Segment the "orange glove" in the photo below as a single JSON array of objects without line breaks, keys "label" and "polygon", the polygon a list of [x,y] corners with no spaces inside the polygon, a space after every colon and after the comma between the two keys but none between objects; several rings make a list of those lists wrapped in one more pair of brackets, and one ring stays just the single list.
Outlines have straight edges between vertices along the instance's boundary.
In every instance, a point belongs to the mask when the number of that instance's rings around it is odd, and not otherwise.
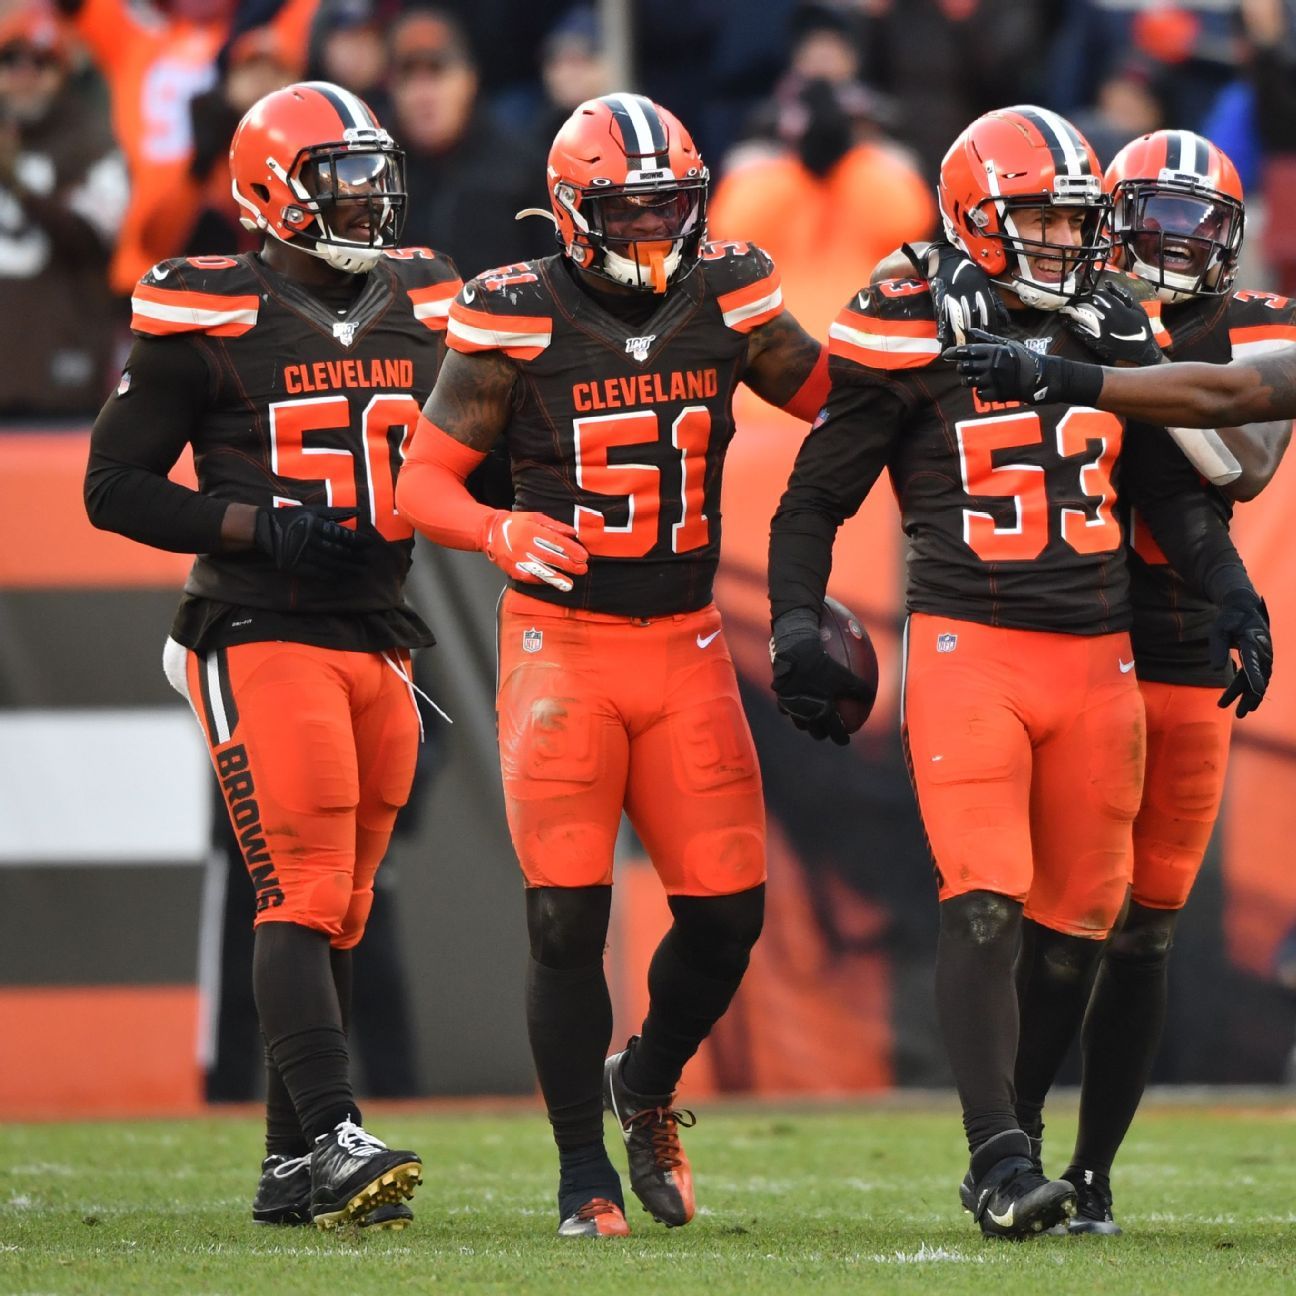
[{"label": "orange glove", "polygon": [[511,578],[526,583],[546,583],[564,593],[574,588],[569,575],[584,575],[588,569],[588,553],[579,541],[574,527],[538,512],[513,512],[501,510],[495,512],[486,525],[482,547],[487,556]]}]

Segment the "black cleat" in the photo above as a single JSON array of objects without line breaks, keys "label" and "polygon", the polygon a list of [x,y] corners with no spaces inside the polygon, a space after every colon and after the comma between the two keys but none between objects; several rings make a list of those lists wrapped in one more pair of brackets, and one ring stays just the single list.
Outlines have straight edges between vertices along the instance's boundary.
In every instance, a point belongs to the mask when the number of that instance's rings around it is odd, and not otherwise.
[{"label": "black cleat", "polygon": [[1063,1222],[1075,1212],[1076,1189],[1066,1180],[1050,1181],[1032,1163],[1030,1140],[1023,1131],[1015,1130],[999,1134],[980,1147],[973,1156],[970,1170],[960,1187],[960,1202],[976,1219],[983,1233],[989,1236],[1019,1239],[1046,1231]]},{"label": "black cleat", "polygon": [[260,1179],[252,1205],[252,1217],[256,1224],[305,1225],[311,1223],[311,1157],[309,1153],[293,1158],[280,1154],[267,1156],[262,1162]]},{"label": "black cleat", "polygon": [[360,1217],[356,1220],[360,1228],[382,1231],[399,1231],[408,1226],[415,1219],[411,1208],[403,1203],[377,1205],[367,1214]]},{"label": "black cleat", "polygon": [[350,1120],[345,1120],[330,1132],[317,1138],[311,1157],[311,1217],[318,1228],[331,1229],[348,1222],[362,1223],[377,1207],[398,1205],[413,1194],[421,1179],[421,1159],[411,1151],[391,1149]]},{"label": "black cleat", "polygon": [[691,1127],[696,1121],[691,1112],[670,1107],[674,1094],[655,1099],[632,1093],[622,1080],[622,1065],[635,1041],[633,1037],[625,1051],[610,1056],[605,1063],[603,1092],[605,1109],[614,1115],[627,1148],[631,1188],[649,1214],[670,1228],[688,1224],[696,1211],[690,1163],[679,1140],[678,1127]]},{"label": "black cleat", "polygon": [[1077,1196],[1077,1206],[1075,1214],[1068,1224],[1068,1232],[1073,1235],[1095,1235],[1118,1236],[1123,1232],[1114,1220],[1112,1212],[1113,1201],[1109,1179],[1092,1171],[1082,1170],[1071,1167],[1065,1173],[1063,1177],[1074,1185]]}]

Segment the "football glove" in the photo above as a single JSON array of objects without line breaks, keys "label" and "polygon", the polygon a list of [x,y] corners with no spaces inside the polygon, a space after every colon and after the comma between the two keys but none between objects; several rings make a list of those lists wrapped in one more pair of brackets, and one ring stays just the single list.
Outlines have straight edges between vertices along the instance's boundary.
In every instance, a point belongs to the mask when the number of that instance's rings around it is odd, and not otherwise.
[{"label": "football glove", "polygon": [[969,342],[942,352],[942,358],[956,365],[963,385],[975,388],[982,398],[994,402],[1019,401],[1034,405],[1053,403],[1092,405],[1097,401],[1103,386],[1102,370],[1098,366],[1078,363],[1054,356],[1041,355],[1022,344],[972,328],[968,332]]},{"label": "football glove", "polygon": [[253,546],[256,551],[268,557],[279,571],[331,573],[360,563],[370,542],[340,523],[357,517],[357,509],[304,505],[258,510],[254,525]]},{"label": "football glove", "polygon": [[545,583],[563,592],[573,589],[572,575],[584,575],[588,568],[588,553],[579,541],[574,527],[538,512],[513,512],[500,510],[493,514],[486,527],[483,548],[488,558],[511,578],[523,583]]},{"label": "football glove", "polygon": [[1231,681],[1219,699],[1218,706],[1227,709],[1236,702],[1236,716],[1244,717],[1259,706],[1265,694],[1272,671],[1273,649],[1267,610],[1263,600],[1250,588],[1230,590],[1223,598],[1210,631],[1211,662],[1214,668],[1221,669],[1231,664],[1230,649],[1237,652],[1238,663]]},{"label": "football glove", "polygon": [[835,706],[838,698],[851,696],[871,705],[875,689],[828,655],[818,637],[817,623],[814,631],[801,637],[777,634],[771,644],[773,668],[773,690],[777,695],[779,711],[791,718],[794,724],[817,740],[829,738],[837,745],[848,745],[849,736]]},{"label": "football glove", "polygon": [[946,242],[936,241],[921,256],[907,243],[900,247],[919,275],[928,282],[937,322],[937,338],[943,347],[964,344],[969,329],[978,328],[992,332],[1007,327],[1009,316],[988,275],[961,250]]},{"label": "football glove", "polygon": [[1059,313],[1067,317],[1067,327],[1104,365],[1155,365],[1162,362],[1162,352],[1154,337],[1147,313],[1121,284],[1108,283],[1091,292],[1083,294],[1061,308]]}]

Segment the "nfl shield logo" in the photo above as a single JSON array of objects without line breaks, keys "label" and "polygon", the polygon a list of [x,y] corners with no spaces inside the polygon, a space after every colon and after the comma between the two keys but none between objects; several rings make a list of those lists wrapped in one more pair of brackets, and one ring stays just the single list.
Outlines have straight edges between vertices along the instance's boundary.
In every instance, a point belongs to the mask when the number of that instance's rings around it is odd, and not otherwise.
[{"label": "nfl shield logo", "polygon": [[647,335],[640,337],[632,337],[626,339],[626,353],[632,356],[635,361],[643,363],[647,360],[650,347],[657,335]]},{"label": "nfl shield logo", "polygon": [[949,653],[955,650],[957,643],[957,634],[945,632],[938,635],[937,640],[937,653]]},{"label": "nfl shield logo", "polygon": [[1026,347],[1033,352],[1037,354],[1044,355],[1048,354],[1050,343],[1050,339],[1046,338],[1028,338],[1023,340]]},{"label": "nfl shield logo", "polygon": [[357,323],[353,321],[338,321],[333,323],[333,333],[335,337],[345,347],[351,347],[357,328]]},{"label": "nfl shield logo", "polygon": [[522,641],[523,651],[527,653],[535,653],[541,650],[543,639],[543,633],[539,630],[532,627],[523,632]]},{"label": "nfl shield logo", "polygon": [[122,374],[115,394],[119,397],[124,396],[130,389],[132,380],[130,370],[124,370]]}]

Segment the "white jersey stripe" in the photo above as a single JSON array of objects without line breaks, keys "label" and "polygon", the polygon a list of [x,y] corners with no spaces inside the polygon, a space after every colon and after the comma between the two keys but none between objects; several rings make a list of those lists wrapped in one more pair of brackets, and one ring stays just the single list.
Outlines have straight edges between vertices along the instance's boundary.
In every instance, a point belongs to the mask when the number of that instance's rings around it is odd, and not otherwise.
[{"label": "white jersey stripe", "polygon": [[754,302],[722,312],[723,323],[731,328],[738,323],[769,310],[776,309],[782,305],[781,287],[776,287],[773,292]]},{"label": "white jersey stripe", "polygon": [[165,322],[187,324],[200,328],[211,328],[226,324],[239,324],[256,325],[258,314],[257,307],[226,310],[211,310],[188,306],[166,305],[136,296],[132,300],[132,310],[139,316]]},{"label": "white jersey stripe", "polygon": [[935,336],[929,338],[901,336],[866,332],[835,321],[829,328],[829,336],[862,348],[891,353],[939,355],[943,348]]}]

